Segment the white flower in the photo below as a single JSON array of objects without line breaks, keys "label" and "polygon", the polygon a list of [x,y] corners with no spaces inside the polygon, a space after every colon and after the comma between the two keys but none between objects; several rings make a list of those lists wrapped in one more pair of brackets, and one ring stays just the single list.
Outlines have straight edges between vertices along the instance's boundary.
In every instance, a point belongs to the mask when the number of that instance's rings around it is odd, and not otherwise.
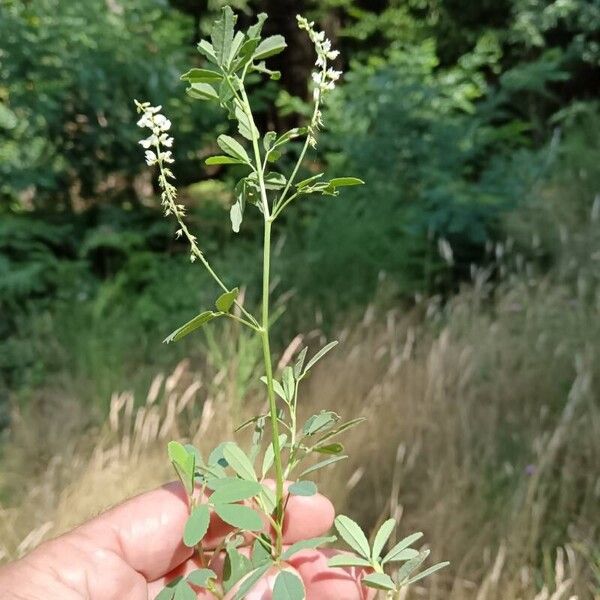
[{"label": "white flower", "polygon": [[339,55],[340,54],[339,51],[335,50],[334,51],[330,51],[326,53],[327,58],[331,60],[335,60]]},{"label": "white flower", "polygon": [[140,140],[139,143],[143,148],[147,149],[157,144],[158,140],[157,136],[153,135],[151,135],[151,136],[145,139]]},{"label": "white flower", "polygon": [[161,114],[156,114],[154,118],[154,124],[162,131],[167,131],[170,129],[171,125],[171,121]]},{"label": "white flower", "polygon": [[340,76],[342,75],[342,71],[338,71],[331,68],[327,70],[327,76],[332,80],[330,81],[335,81],[339,80]]},{"label": "white flower", "polygon": [[146,162],[148,166],[152,166],[156,164],[158,159],[156,155],[153,151],[147,150],[146,149],[145,156]]},{"label": "white flower", "polygon": [[145,112],[139,120],[138,119],[137,125],[142,128],[147,127],[151,127],[152,125],[152,117],[150,113]]},{"label": "white flower", "polygon": [[313,72],[312,74],[312,78],[315,83],[320,85],[322,82],[322,76],[320,72]]},{"label": "white flower", "polygon": [[173,163],[174,161],[171,151],[167,151],[165,152],[161,152],[159,155],[160,160],[167,163]]},{"label": "white flower", "polygon": [[159,140],[160,144],[165,146],[166,147],[170,148],[173,146],[174,138],[169,136],[165,133],[163,133],[159,138]]}]

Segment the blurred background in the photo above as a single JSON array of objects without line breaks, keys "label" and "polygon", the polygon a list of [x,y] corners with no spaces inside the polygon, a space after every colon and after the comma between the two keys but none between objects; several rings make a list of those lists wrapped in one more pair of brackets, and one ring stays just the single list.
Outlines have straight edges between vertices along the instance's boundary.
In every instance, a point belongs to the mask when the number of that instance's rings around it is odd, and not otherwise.
[{"label": "blurred background", "polygon": [[[343,343],[315,372],[301,398],[306,410],[328,406],[346,417],[370,415],[368,422],[345,438],[350,459],[322,476],[321,489],[370,529],[391,514],[400,518],[400,535],[422,529],[436,560],[451,560],[451,567],[408,592],[406,598],[495,600],[600,598],[600,7],[597,0],[240,0],[232,4],[245,26],[261,11],[269,12],[268,33],[284,33],[290,48],[272,61],[283,77],[254,87],[251,98],[262,130],[300,124],[307,109],[307,83],[314,57],[293,16],[299,12],[318,22],[342,53],[337,65],[346,75],[325,109],[326,129],[305,170],[363,177],[367,184],[327,199],[319,197],[295,204],[276,231],[274,297],[280,313],[274,336],[281,367],[303,344],[315,348],[334,337]],[[132,98],[158,103],[173,121],[177,181],[200,245],[231,286],[243,284],[246,305],[256,307],[261,270],[259,218],[246,219],[240,235],[231,234],[228,215],[235,170],[202,165],[229,124],[215,107],[186,98],[179,74],[203,63],[195,48],[223,5],[215,0],[0,0],[0,560],[9,560],[112,503],[171,477],[164,442],[173,438],[194,440],[203,450],[232,435],[234,427],[263,404],[258,341],[226,322],[165,348],[160,340],[213,301],[217,291],[198,265],[190,266],[185,243],[174,240],[174,224],[162,218],[153,175],[143,161]]]}]

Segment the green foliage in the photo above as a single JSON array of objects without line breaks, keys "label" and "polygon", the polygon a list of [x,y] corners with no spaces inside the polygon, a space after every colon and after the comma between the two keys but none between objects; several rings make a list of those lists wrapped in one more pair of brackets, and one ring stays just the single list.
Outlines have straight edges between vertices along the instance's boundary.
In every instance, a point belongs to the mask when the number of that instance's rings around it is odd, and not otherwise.
[{"label": "green foliage", "polygon": [[[26,3],[9,0],[0,6],[0,80],[0,197],[2,202],[14,200],[23,193],[32,194],[34,204],[55,207],[74,198],[91,198],[110,175],[120,174],[118,187],[129,189],[132,177],[140,171],[135,147],[136,129],[130,102],[131,94],[151,97],[158,102],[169,99],[175,90],[176,81],[173,75],[185,59],[183,20],[157,0],[138,0],[111,6],[91,0],[64,2],[53,0]],[[210,115],[194,117],[184,103],[170,101],[170,108],[182,130],[189,129],[192,122],[205,128],[210,122]],[[181,151],[186,152],[191,143],[182,135]]]}]

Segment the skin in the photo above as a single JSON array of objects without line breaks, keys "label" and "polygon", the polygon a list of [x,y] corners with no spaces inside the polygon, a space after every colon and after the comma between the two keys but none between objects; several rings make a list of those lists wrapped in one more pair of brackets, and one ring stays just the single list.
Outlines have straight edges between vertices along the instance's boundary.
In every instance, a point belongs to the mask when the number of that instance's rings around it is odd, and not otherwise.
[{"label": "skin", "polygon": [[[44,543],[25,557],[0,569],[0,600],[152,600],[175,575],[183,574],[198,568],[198,558],[181,542],[184,525],[188,515],[186,495],[181,485],[172,483],[134,498],[100,515],[61,537]],[[360,573],[352,569],[331,569],[325,564],[332,551],[303,551],[292,558],[286,567],[299,574],[305,586],[307,600],[363,600],[370,597],[359,584]],[[312,497],[290,497],[286,511],[284,540],[287,545],[306,538],[324,535],[332,525],[335,510],[328,499],[319,494]],[[204,546],[212,549],[227,532],[227,526],[213,517]],[[273,574],[255,586],[248,598],[258,600],[269,600]],[[220,560],[217,556],[211,565],[218,573]],[[208,600],[212,595],[199,591],[198,598]]]}]

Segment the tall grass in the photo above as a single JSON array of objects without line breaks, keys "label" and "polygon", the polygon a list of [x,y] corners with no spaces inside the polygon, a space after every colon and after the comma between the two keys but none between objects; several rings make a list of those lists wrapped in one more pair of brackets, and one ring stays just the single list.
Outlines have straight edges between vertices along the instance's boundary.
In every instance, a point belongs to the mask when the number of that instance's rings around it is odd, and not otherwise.
[{"label": "tall grass", "polygon": [[[369,307],[361,321],[340,332],[341,349],[315,372],[301,398],[306,412],[326,402],[343,415],[372,412],[375,416],[348,436],[345,446],[351,458],[321,477],[320,489],[334,498],[338,506],[372,527],[390,514],[401,517],[400,532],[424,529],[438,559],[452,560],[451,570],[408,592],[407,598],[466,600],[548,600],[600,598],[600,408],[598,401],[600,366],[599,288],[593,295],[568,281],[519,276],[493,287],[480,272],[471,284],[442,309],[434,299],[420,304],[408,314]],[[186,437],[204,449],[231,435],[250,405],[255,407],[263,391],[248,384],[257,351],[231,329],[230,356],[213,356],[199,372],[183,362],[169,375],[156,375],[144,400],[126,392],[112,394],[109,417],[100,428],[90,424],[79,404],[56,397],[44,410],[14,415],[11,444],[5,446],[0,482],[8,499],[0,513],[0,554],[6,559],[22,554],[46,537],[66,529],[103,508],[139,491],[157,485],[171,476],[164,449],[166,439]]]}]

